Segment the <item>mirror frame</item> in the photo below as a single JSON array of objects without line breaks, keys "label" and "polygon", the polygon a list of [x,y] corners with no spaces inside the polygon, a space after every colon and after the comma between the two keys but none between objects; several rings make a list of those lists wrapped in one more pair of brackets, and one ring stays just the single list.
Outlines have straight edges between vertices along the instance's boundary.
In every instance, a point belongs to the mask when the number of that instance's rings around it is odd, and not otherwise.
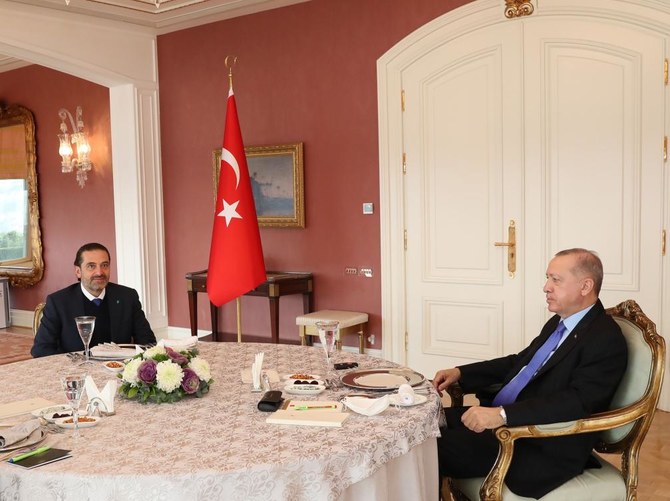
[{"label": "mirror frame", "polygon": [[44,270],[41,235],[39,224],[39,209],[37,185],[35,128],[33,115],[31,111],[20,105],[3,106],[0,102],[0,128],[11,125],[24,124],[27,162],[26,170],[27,174],[26,178],[28,191],[27,198],[29,214],[28,220],[29,226],[30,256],[23,260],[12,261],[10,265],[0,265],[0,277],[8,277],[11,285],[19,287],[27,287],[38,283],[42,278]]}]

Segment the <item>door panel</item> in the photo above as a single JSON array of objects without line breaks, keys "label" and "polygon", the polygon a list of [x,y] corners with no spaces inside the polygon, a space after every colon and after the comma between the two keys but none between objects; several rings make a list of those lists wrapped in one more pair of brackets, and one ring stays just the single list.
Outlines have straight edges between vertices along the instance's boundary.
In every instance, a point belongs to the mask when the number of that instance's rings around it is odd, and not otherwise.
[{"label": "door panel", "polygon": [[[402,128],[407,164],[405,190],[407,342],[406,363],[431,377],[437,369],[516,352],[534,338],[549,315],[542,290],[547,262],[559,249],[584,247],[598,251],[606,270],[601,298],[607,307],[629,298],[636,299],[651,318],[661,318],[661,269],[660,241],[662,225],[664,98],[663,74],[664,38],[632,27],[593,19],[537,17],[490,25],[447,41],[417,58],[402,71],[402,86],[406,94]],[[507,271],[508,250],[493,243],[505,241],[511,219],[517,231],[517,270],[513,278]]]},{"label": "door panel", "polygon": [[[464,36],[429,53],[412,64],[402,74],[406,106],[403,121],[407,170],[405,177],[407,236],[406,266],[407,274],[407,363],[429,375],[451,362],[458,363],[476,358],[499,356],[504,349],[519,346],[521,313],[519,280],[510,277],[507,270],[507,248],[494,246],[494,242],[506,240],[509,221],[521,215],[520,144],[514,130],[519,131],[521,103],[518,91],[521,74],[518,55],[521,40],[520,31],[509,25],[495,27],[490,38]],[[502,121],[511,115],[511,128]],[[507,149],[507,143],[517,144]]]}]

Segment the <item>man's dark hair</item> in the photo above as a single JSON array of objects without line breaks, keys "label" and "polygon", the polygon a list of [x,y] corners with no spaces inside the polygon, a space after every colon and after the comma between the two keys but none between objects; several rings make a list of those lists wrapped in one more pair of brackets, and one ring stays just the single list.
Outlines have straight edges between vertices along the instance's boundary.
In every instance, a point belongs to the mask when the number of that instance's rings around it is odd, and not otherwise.
[{"label": "man's dark hair", "polygon": [[107,248],[103,245],[99,243],[87,243],[80,247],[76,254],[74,262],[74,266],[81,267],[83,260],[83,255],[82,257],[83,252],[91,251],[96,250],[101,250],[106,252],[109,260],[111,261],[111,257],[109,252]]}]

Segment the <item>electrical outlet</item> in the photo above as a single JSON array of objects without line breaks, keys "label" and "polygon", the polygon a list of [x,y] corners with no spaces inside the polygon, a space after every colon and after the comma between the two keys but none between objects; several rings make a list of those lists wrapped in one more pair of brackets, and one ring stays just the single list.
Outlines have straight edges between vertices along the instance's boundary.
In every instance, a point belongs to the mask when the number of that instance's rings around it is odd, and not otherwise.
[{"label": "electrical outlet", "polygon": [[373,276],[373,272],[372,268],[368,268],[362,267],[359,270],[359,275],[369,278],[370,278]]},{"label": "electrical outlet", "polygon": [[376,335],[372,334],[367,338],[370,345],[373,346],[374,346],[375,342],[375,336]]},{"label": "electrical outlet", "polygon": [[345,270],[345,274],[348,275],[357,275],[357,268],[355,267],[346,267]]}]

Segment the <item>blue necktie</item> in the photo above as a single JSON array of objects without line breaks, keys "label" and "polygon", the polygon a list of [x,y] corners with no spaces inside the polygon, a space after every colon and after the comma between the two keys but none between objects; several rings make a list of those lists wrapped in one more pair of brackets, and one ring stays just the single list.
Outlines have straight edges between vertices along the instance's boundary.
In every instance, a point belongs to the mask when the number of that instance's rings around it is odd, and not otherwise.
[{"label": "blue necktie", "polygon": [[492,405],[495,407],[512,403],[516,400],[517,396],[533,377],[536,372],[540,369],[547,358],[556,348],[566,329],[565,325],[561,321],[554,332],[549,336],[545,342],[536,352],[530,361],[517,375],[517,376],[508,383],[498,392],[493,401]]},{"label": "blue necktie", "polygon": [[95,298],[91,300],[96,306],[100,306],[103,300],[99,298]]}]

